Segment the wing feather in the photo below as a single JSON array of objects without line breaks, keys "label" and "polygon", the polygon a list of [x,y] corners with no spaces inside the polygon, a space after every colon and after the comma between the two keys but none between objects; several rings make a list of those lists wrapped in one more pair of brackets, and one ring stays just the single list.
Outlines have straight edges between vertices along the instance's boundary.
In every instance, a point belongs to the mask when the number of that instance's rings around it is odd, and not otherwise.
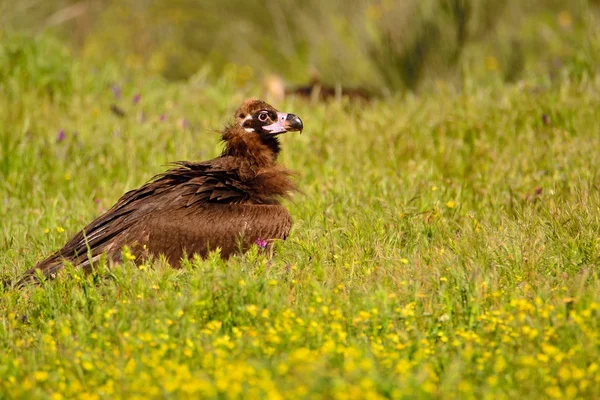
[{"label": "wing feather", "polygon": [[[129,191],[122,196],[113,207],[90,223],[82,230],[72,237],[64,247],[47,258],[25,273],[20,282],[31,278],[39,270],[48,277],[63,268],[65,261],[82,266],[88,265],[96,259],[104,252],[110,251],[108,258],[118,262],[121,247],[137,234],[141,221],[154,218],[165,213],[173,214],[180,211],[187,215],[204,215],[202,211],[210,204],[269,204],[273,205],[279,203],[272,198],[283,193],[268,192],[264,196],[264,174],[245,164],[241,165],[240,159],[229,156],[223,156],[212,160],[200,163],[186,162],[178,162],[173,164],[171,169],[156,176],[140,188]],[[286,189],[293,186],[289,184],[280,186]]]}]

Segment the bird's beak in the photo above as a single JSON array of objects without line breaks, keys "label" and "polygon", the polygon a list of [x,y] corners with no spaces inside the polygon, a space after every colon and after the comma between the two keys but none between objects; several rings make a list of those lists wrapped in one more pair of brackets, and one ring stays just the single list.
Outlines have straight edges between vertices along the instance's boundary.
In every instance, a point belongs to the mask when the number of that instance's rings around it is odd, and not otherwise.
[{"label": "bird's beak", "polygon": [[271,134],[278,134],[291,131],[298,131],[302,132],[303,128],[303,124],[301,119],[297,116],[293,114],[283,113],[277,112],[277,121],[274,123],[261,128]]}]

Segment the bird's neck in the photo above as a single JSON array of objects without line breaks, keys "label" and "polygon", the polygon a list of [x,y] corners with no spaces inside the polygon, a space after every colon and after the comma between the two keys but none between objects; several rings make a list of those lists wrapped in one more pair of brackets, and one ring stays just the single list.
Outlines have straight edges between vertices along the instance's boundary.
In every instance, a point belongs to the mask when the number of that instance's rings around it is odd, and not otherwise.
[{"label": "bird's neck", "polygon": [[247,132],[240,127],[229,127],[223,134],[223,139],[225,143],[225,147],[222,155],[242,158],[260,167],[266,167],[275,164],[280,150],[280,145],[277,137],[261,137],[256,134],[252,134]]}]

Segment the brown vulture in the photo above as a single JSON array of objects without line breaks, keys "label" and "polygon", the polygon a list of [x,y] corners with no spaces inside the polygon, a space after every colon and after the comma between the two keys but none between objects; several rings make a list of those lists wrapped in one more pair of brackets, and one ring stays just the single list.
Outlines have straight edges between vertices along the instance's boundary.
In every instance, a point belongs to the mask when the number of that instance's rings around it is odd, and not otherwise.
[{"label": "brown vulture", "polygon": [[52,277],[68,263],[87,269],[105,253],[110,262],[122,262],[123,247],[128,246],[131,259],[141,262],[149,256],[164,255],[172,266],[178,266],[183,256],[197,254],[202,257],[219,247],[221,256],[226,258],[238,251],[245,251],[257,242],[264,246],[276,239],[286,239],[291,227],[291,215],[278,201],[295,189],[290,171],[276,163],[280,149],[278,135],[291,131],[302,131],[303,123],[297,115],[279,112],[271,105],[256,99],[248,99],[235,112],[235,122],[223,130],[224,150],[218,158],[202,162],[177,162],[168,171],[156,176],[139,188],[125,193],[111,209],[93,221],[69,240],[64,247],[39,263],[20,277],[17,285],[34,279],[39,270],[45,277]]}]

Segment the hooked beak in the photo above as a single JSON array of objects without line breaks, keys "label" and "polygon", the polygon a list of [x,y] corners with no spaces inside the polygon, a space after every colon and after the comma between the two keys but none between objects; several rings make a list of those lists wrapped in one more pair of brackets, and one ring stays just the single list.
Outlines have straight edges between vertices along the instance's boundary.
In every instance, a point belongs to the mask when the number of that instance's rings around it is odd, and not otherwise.
[{"label": "hooked beak", "polygon": [[294,131],[298,131],[302,132],[303,128],[303,124],[301,119],[297,115],[285,113],[277,112],[277,122],[266,126],[263,126],[262,129],[274,135],[286,132]]}]

